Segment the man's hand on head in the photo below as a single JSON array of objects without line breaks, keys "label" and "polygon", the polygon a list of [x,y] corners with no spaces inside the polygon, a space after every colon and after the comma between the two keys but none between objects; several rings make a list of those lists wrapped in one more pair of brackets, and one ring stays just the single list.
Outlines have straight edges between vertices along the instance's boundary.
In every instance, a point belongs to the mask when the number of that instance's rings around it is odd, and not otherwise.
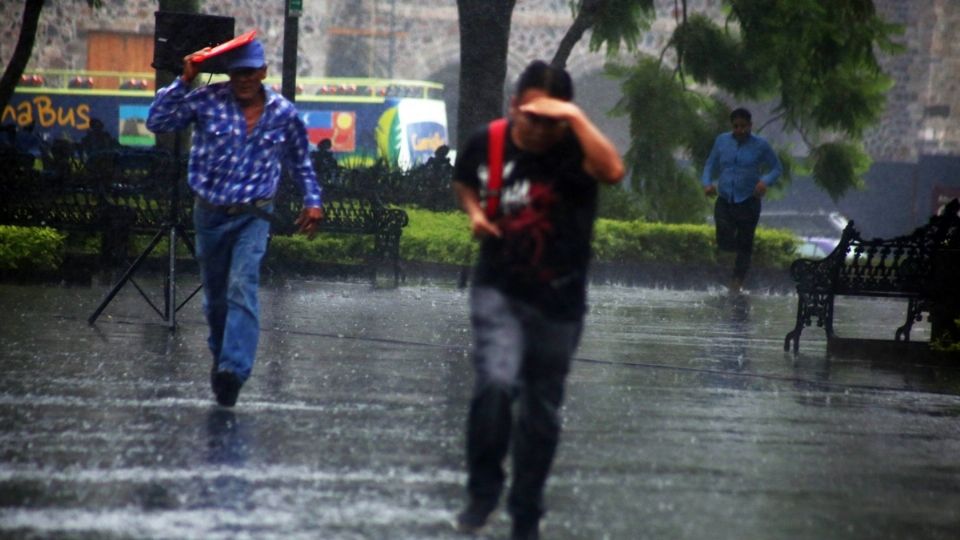
[{"label": "man's hand on head", "polygon": [[582,114],[578,107],[571,102],[545,96],[536,98],[519,106],[520,112],[534,115],[538,117],[544,117],[559,121],[563,121],[568,120],[579,114]]},{"label": "man's hand on head", "polygon": [[183,68],[182,79],[187,83],[191,83],[200,71],[199,65],[193,61],[193,58],[202,53],[208,52],[212,48],[206,47],[188,55],[183,58]]}]

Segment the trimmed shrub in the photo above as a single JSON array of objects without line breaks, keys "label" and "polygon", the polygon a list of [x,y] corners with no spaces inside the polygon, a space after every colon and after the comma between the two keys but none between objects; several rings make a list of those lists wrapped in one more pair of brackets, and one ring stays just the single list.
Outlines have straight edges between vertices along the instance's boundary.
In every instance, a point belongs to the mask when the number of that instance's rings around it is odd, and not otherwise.
[{"label": "trimmed shrub", "polygon": [[22,270],[29,270],[39,272],[48,272],[57,270],[61,266],[64,256],[64,245],[65,235],[51,228],[41,227],[0,226],[0,271]]},{"label": "trimmed shrub", "polygon": [[[600,262],[629,264],[650,263],[689,265],[716,263],[715,231],[712,225],[670,224],[599,219],[595,227],[593,244],[595,259]],[[406,207],[410,223],[403,231],[400,247],[401,258],[405,260],[470,266],[477,255],[479,243],[470,236],[468,217],[460,211],[438,212]],[[312,266],[322,263],[363,264],[372,252],[374,240],[368,235],[336,234],[324,233],[310,240],[301,235],[273,236],[267,253],[267,264],[307,271]],[[50,228],[0,227],[0,270],[28,268],[44,271],[57,269],[63,260],[65,235]],[[799,241],[790,233],[780,230],[758,228],[755,242],[753,266],[785,269],[796,258],[795,251]],[[154,257],[166,252],[165,244],[157,247]],[[136,237],[135,243],[138,250],[147,237]],[[187,256],[185,246],[178,246],[178,255]],[[86,244],[77,237],[74,242]]]}]

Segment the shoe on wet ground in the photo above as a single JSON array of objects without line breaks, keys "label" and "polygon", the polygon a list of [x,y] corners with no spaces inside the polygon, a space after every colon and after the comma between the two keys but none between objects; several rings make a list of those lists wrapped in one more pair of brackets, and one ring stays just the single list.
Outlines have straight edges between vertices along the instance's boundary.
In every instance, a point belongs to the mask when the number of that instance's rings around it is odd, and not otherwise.
[{"label": "shoe on wet ground", "polygon": [[494,511],[494,506],[487,503],[480,503],[471,501],[466,508],[456,515],[453,525],[458,532],[465,534],[477,534],[486,526],[489,516]]},{"label": "shoe on wet ground", "polygon": [[212,387],[218,404],[225,407],[233,407],[236,403],[242,383],[236,375],[229,371],[218,371],[213,375],[212,382]]},{"label": "shoe on wet ground", "polygon": [[734,278],[728,284],[728,290],[731,295],[737,295],[742,294],[743,290],[743,283],[741,280]]}]

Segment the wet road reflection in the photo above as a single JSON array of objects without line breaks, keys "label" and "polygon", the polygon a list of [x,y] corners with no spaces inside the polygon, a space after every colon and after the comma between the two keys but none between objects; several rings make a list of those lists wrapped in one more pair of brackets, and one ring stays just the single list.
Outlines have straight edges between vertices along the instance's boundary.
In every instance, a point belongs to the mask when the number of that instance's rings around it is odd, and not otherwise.
[{"label": "wet road reflection", "polygon": [[[447,523],[461,501],[464,417],[471,381],[466,293],[446,284],[372,291],[367,284],[287,281],[266,286],[262,300],[264,327],[257,367],[235,410],[217,408],[209,394],[204,325],[197,300],[181,311],[179,331],[171,335],[135,294],[118,296],[94,329],[84,323],[103,293],[99,288],[0,285],[0,538],[457,538]],[[613,538],[957,538],[960,521],[960,365],[934,365],[905,357],[895,362],[827,357],[821,331],[806,330],[798,357],[782,352],[782,336],[792,327],[796,300],[790,295],[728,297],[713,291],[673,291],[610,286],[593,287],[587,329],[569,382],[564,435],[549,488],[545,539]],[[880,300],[865,309],[851,302],[838,332],[867,336],[900,320],[903,306]],[[509,520],[500,512],[489,531],[489,538],[506,537]]]}]

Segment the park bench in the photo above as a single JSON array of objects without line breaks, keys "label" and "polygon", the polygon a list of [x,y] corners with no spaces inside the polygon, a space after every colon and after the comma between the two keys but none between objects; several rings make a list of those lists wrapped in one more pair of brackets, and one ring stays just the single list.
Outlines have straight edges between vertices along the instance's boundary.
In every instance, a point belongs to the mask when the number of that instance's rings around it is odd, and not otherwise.
[{"label": "park bench", "polygon": [[785,337],[784,350],[798,352],[801,331],[815,319],[817,326],[824,328],[828,342],[837,338],[834,329],[834,301],[836,296],[895,298],[907,300],[905,322],[895,330],[894,341],[909,341],[913,324],[922,320],[923,313],[936,312],[939,306],[954,314],[958,298],[956,284],[960,247],[960,203],[954,198],[941,214],[931,217],[928,223],[914,230],[911,234],[888,239],[877,238],[864,240],[851,220],[843,231],[838,246],[824,259],[797,259],[790,266],[790,276],[796,283],[798,301],[795,327]]},{"label": "park bench", "polygon": [[[192,196],[183,183],[175,190],[179,166],[169,153],[161,150],[123,148],[100,153],[81,159],[71,152],[64,152],[55,163],[46,163],[42,172],[34,169],[32,160],[11,151],[0,151],[0,170],[4,170],[0,184],[0,225],[47,226],[58,229],[102,234],[101,257],[103,262],[125,262],[131,234],[153,233],[173,222],[179,222],[185,230],[192,229]],[[369,235],[373,237],[373,250],[365,262],[371,271],[371,278],[375,281],[378,268],[385,263],[391,264],[395,285],[400,279],[400,236],[408,221],[405,211],[385,206],[375,192],[340,187],[325,188],[323,205],[325,217],[317,232]],[[294,222],[300,210],[302,198],[289,181],[284,181],[275,205],[274,234],[294,233]]]}]

